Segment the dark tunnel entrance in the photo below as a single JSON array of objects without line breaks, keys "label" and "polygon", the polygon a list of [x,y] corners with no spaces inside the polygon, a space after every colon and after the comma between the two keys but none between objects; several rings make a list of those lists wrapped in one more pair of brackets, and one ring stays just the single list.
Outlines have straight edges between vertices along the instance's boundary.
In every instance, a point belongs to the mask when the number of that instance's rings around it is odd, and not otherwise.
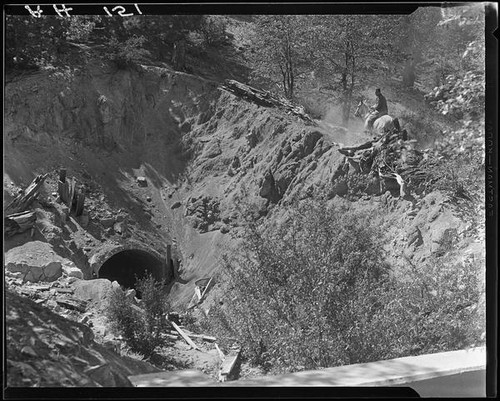
[{"label": "dark tunnel entrance", "polygon": [[[146,251],[138,250],[123,250],[110,257],[99,269],[99,278],[108,278],[111,282],[115,280],[126,289],[136,289],[136,278],[142,278],[150,273],[155,279],[159,281],[163,279],[163,263],[157,258]],[[137,293],[137,297],[140,298],[140,293]]]}]

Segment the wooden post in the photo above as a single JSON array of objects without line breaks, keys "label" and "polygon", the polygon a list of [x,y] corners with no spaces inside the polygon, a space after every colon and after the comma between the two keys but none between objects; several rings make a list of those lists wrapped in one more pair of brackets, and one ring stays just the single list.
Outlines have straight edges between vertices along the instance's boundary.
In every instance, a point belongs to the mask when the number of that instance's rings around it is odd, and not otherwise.
[{"label": "wooden post", "polygon": [[77,199],[75,215],[75,216],[79,217],[78,216],[82,215],[84,209],[85,195],[85,189],[82,187],[78,190],[77,195]]},{"label": "wooden post", "polygon": [[67,179],[63,182],[60,182],[61,188],[60,197],[63,204],[66,204],[67,202],[69,191],[69,185]]},{"label": "wooden post", "polygon": [[172,256],[171,248],[171,244],[167,244],[166,249],[166,262],[163,277],[165,279],[171,279],[173,275]]},{"label": "wooden post", "polygon": [[69,193],[67,201],[67,205],[69,208],[71,213],[72,208],[72,204],[75,191],[75,187],[76,183],[75,177],[72,177],[69,184]]},{"label": "wooden post", "polygon": [[59,172],[59,181],[64,183],[66,180],[66,169],[61,169]]},{"label": "wooden post", "polygon": [[67,196],[66,198],[65,193],[66,173],[66,169],[61,169],[59,172],[58,189],[58,193],[60,198],[63,203],[66,203]]}]

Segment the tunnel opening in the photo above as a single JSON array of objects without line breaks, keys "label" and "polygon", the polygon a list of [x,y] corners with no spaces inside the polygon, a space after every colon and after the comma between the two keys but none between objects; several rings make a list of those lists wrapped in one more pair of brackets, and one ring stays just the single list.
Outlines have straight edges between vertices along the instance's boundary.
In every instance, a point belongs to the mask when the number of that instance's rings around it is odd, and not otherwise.
[{"label": "tunnel opening", "polygon": [[98,274],[99,278],[105,278],[111,281],[116,281],[125,289],[135,289],[137,298],[141,298],[141,294],[136,287],[136,280],[143,278],[150,274],[157,280],[160,281],[163,279],[163,263],[156,257],[146,251],[129,249],[118,252],[105,261],[99,270]]}]

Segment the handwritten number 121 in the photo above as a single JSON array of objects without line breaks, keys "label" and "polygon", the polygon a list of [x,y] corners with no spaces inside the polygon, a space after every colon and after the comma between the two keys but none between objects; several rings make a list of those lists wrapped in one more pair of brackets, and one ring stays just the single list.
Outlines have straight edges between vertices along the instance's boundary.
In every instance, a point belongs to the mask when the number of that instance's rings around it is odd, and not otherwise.
[{"label": "handwritten number 121", "polygon": [[[118,10],[117,14],[123,17],[126,17],[134,15],[135,14],[131,13],[125,14],[126,9],[122,6],[116,6],[110,10],[114,12]],[[103,8],[109,16],[113,16],[113,15],[108,9],[105,5]],[[142,15],[142,13],[137,4],[134,4],[135,8],[137,9],[138,13]]]}]

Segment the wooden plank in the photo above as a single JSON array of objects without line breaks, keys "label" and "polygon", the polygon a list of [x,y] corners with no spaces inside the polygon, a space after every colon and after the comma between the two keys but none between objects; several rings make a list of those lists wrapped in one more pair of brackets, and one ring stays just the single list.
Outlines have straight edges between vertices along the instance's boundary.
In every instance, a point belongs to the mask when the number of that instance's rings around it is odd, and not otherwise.
[{"label": "wooden plank", "polygon": [[57,304],[58,304],[68,309],[77,310],[75,311],[81,312],[85,312],[86,308],[83,304],[73,299],[63,299],[65,300],[60,299],[56,299]]},{"label": "wooden plank", "polygon": [[73,289],[63,288],[56,288],[56,290],[58,293],[62,293],[73,294]]},{"label": "wooden plank", "polygon": [[33,227],[36,220],[36,215],[33,211],[31,212],[23,212],[9,215],[5,217],[4,222],[4,231],[7,236],[11,236],[20,233],[24,232]]},{"label": "wooden plank", "polygon": [[169,321],[170,323],[183,338],[192,348],[199,350],[199,349],[196,345],[184,332],[177,324],[171,321]]},{"label": "wooden plank", "polygon": [[222,361],[224,361],[225,357],[224,353],[222,352],[216,342],[215,344],[214,344],[217,351]]},{"label": "wooden plank", "polygon": [[76,180],[73,176],[69,184],[69,195],[67,201],[67,205],[69,208],[71,214],[72,209],[72,205],[73,199],[75,192]]},{"label": "wooden plank", "polygon": [[78,191],[77,196],[77,200],[75,214],[77,217],[81,215],[82,215],[84,207],[85,197],[85,190],[82,188]]},{"label": "wooden plank", "polygon": [[231,378],[234,374],[235,373],[235,369],[238,364],[240,353],[239,349],[238,351],[233,352],[225,358],[222,364],[219,374],[219,379],[220,381],[224,381]]},{"label": "wooden plank", "polygon": [[164,334],[165,337],[171,340],[176,340],[180,337],[178,335],[168,334]]},{"label": "wooden plank", "polygon": [[195,288],[195,294],[198,299],[198,301],[200,301],[202,296],[201,293],[200,289],[197,285]]},{"label": "wooden plank", "polygon": [[49,173],[42,175],[38,175],[23,192],[16,197],[5,209],[5,213],[8,214],[25,211],[36,198],[39,194],[39,190]]},{"label": "wooden plank", "polygon": [[64,197],[64,182],[60,181],[58,181],[58,194],[60,199],[64,202],[65,202]]},{"label": "wooden plank", "polygon": [[186,330],[183,331],[191,338],[199,338],[206,341],[211,342],[215,342],[216,340],[216,338],[211,336],[209,336],[202,334],[196,334]]},{"label": "wooden plank", "polygon": [[200,301],[202,301],[210,288],[210,286],[213,280],[211,277],[207,284],[202,294],[201,293]]},{"label": "wooden plank", "polygon": [[69,183],[67,179],[63,184],[62,187],[62,195],[61,199],[64,204],[67,204],[69,195]]},{"label": "wooden plank", "polygon": [[215,342],[216,340],[216,338],[211,336],[196,334],[191,334],[190,332],[189,336],[195,338],[199,338],[205,341],[211,342]]}]

